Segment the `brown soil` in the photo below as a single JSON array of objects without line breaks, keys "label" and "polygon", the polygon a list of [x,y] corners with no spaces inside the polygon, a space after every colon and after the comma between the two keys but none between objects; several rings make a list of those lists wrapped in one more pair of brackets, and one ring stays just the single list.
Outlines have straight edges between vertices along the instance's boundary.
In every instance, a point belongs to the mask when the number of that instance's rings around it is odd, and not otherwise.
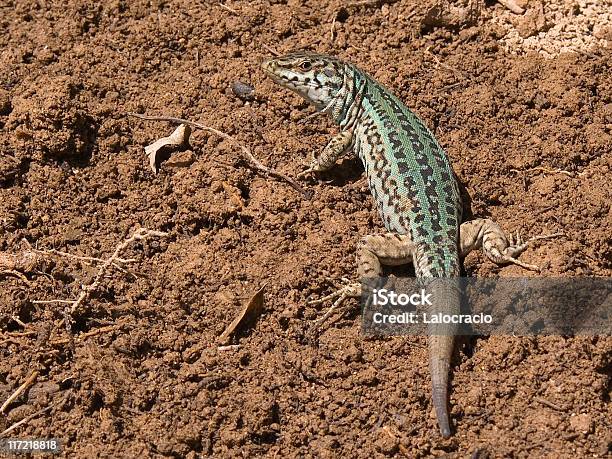
[{"label": "brown soil", "polygon": [[[0,9],[0,252],[19,253],[23,238],[38,248],[104,258],[140,225],[170,234],[131,245],[121,256],[137,259],[127,267],[138,277],[111,269],[96,292],[74,314],[72,345],[63,322],[65,303],[36,304],[34,300],[72,299],[94,278],[98,268],[66,257],[46,256],[24,269],[28,282],[10,273],[0,276],[0,403],[37,369],[37,382],[11,403],[0,419],[0,431],[46,407],[52,407],[10,433],[16,437],[58,437],[69,457],[309,456],[314,457],[428,456],[477,457],[576,457],[609,455],[611,441],[610,377],[612,340],[608,337],[477,338],[461,344],[453,370],[451,405],[457,435],[443,442],[432,416],[425,337],[364,339],[356,306],[313,340],[307,331],[328,306],[308,306],[306,299],[332,292],[339,278],[355,275],[354,250],[359,237],[382,229],[358,161],[346,158],[320,181],[304,181],[315,197],[308,201],[284,183],[254,174],[229,142],[196,130],[191,149],[162,164],[160,174],[152,174],[142,147],[173,130],[169,125],[126,118],[127,110],[186,117],[226,131],[248,146],[263,163],[295,177],[311,152],[320,150],[335,128],[323,116],[302,121],[313,110],[265,78],[257,63],[269,54],[264,44],[282,52],[305,47],[351,59],[401,96],[432,128],[451,157],[456,171],[471,196],[473,215],[493,218],[505,229],[531,235],[563,231],[566,236],[531,247],[521,259],[544,266],[541,276],[609,276],[612,272],[610,189],[612,158],[612,52],[602,48],[546,59],[534,53],[510,54],[499,42],[504,32],[487,18],[507,12],[498,4],[480,5],[482,12],[426,1],[339,7],[322,2],[228,1],[226,9],[213,2],[174,1],[38,2],[4,1]],[[264,312],[253,329],[244,333],[235,350],[219,350],[217,339],[252,293],[267,282]],[[466,258],[466,274],[480,277],[536,275],[515,266],[498,268],[477,253]],[[255,87],[254,100],[242,101],[230,89],[237,80]]]}]

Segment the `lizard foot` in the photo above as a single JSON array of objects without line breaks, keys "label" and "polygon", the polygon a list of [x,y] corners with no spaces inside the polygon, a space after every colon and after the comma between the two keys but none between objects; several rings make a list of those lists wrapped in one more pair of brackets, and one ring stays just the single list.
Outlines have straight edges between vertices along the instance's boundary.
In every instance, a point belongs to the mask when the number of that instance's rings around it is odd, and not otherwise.
[{"label": "lizard foot", "polygon": [[512,263],[529,270],[540,272],[541,268],[536,265],[526,263],[516,258],[523,252],[525,251],[529,244],[537,240],[549,239],[561,236],[564,233],[557,233],[546,235],[535,236],[524,242],[518,230],[515,236],[509,236],[509,245],[500,251],[494,247],[490,249],[490,258],[497,263],[502,264]]},{"label": "lizard foot", "polygon": [[342,280],[346,285],[332,293],[316,300],[310,301],[308,304],[315,305],[336,299],[332,305],[323,316],[315,321],[318,325],[323,322],[348,298],[355,297],[360,297],[362,289],[360,283],[353,282],[346,278],[342,278]]},{"label": "lizard foot", "polygon": [[311,159],[307,161],[301,161],[301,166],[306,167],[306,169],[296,175],[297,178],[304,177],[319,172],[321,170],[316,157],[313,154]]},{"label": "lizard foot", "polygon": [[321,172],[325,169],[322,169],[316,160],[314,160],[310,163],[306,164],[303,165],[307,166],[307,169],[297,174],[298,178],[317,173]]}]

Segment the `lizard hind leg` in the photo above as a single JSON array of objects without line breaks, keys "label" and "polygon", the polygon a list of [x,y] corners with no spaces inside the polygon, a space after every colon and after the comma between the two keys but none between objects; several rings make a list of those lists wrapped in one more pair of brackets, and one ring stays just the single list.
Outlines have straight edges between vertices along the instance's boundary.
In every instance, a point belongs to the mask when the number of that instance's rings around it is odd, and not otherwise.
[{"label": "lizard hind leg", "polygon": [[505,232],[494,222],[489,219],[476,219],[462,224],[460,228],[460,243],[461,253],[464,258],[471,251],[475,249],[481,248],[487,257],[496,264],[515,264],[529,270],[536,271],[541,271],[539,266],[523,262],[517,258],[529,245],[532,241],[558,237],[560,233],[542,236],[535,236],[524,242],[518,231],[515,236],[506,236]]},{"label": "lizard hind leg", "polygon": [[[368,235],[361,239],[358,245],[356,254],[358,269],[358,276],[360,280],[366,278],[380,277],[382,273],[382,265],[396,266],[411,262],[415,247],[409,235],[402,235],[391,233],[384,233],[380,234]],[[353,297],[360,297],[362,293],[362,286],[360,282],[351,282],[347,279],[343,279],[346,285],[331,294],[317,300],[310,302],[310,304],[319,304],[336,299],[328,311],[316,322],[320,323],[324,321],[347,299]]]}]

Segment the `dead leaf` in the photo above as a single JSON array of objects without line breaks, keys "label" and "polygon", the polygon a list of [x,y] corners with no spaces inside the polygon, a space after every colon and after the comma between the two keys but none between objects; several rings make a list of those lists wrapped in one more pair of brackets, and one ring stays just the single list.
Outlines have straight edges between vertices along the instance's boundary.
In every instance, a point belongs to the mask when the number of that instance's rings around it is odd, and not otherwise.
[{"label": "dead leaf", "polygon": [[191,132],[191,128],[187,125],[181,123],[170,136],[164,137],[145,147],[145,152],[149,158],[150,166],[154,173],[158,173],[158,166],[162,160],[167,158],[163,158],[164,155],[168,155],[173,151],[187,148],[189,145],[189,139]]},{"label": "dead leaf", "polygon": [[263,311],[264,299],[264,294],[265,285],[263,285],[251,298],[247,304],[245,305],[237,316],[219,337],[219,343],[226,343],[231,335],[239,328],[244,328],[253,324]]}]

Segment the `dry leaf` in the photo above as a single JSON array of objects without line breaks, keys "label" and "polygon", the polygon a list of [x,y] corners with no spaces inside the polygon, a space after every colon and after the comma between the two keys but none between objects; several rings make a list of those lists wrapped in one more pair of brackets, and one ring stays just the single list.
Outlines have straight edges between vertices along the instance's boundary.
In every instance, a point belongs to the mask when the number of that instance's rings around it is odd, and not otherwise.
[{"label": "dry leaf", "polygon": [[246,305],[245,305],[237,316],[219,337],[219,343],[226,343],[230,337],[237,329],[252,325],[261,314],[263,310],[265,284],[254,294]]},{"label": "dry leaf", "polygon": [[170,136],[164,137],[145,147],[145,152],[149,158],[150,166],[154,173],[158,173],[158,166],[162,160],[162,155],[168,155],[173,151],[187,148],[189,144],[189,139],[191,132],[191,128],[187,125],[181,123]]}]

